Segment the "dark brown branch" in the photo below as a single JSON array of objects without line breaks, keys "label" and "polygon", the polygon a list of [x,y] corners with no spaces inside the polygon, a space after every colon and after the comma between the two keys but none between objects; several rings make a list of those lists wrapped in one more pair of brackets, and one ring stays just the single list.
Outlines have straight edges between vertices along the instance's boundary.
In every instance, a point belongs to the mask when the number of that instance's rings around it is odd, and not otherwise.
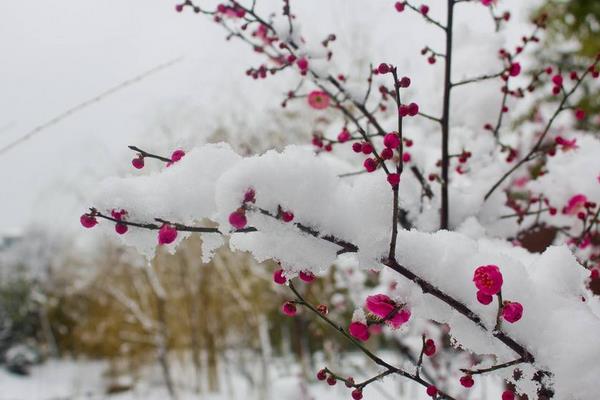
[{"label": "dark brown branch", "polygon": [[468,369],[460,369],[463,373],[471,375],[482,374],[509,367],[520,364],[525,362],[526,361],[522,358],[518,358],[518,359],[504,363],[493,366],[488,368],[476,369],[472,370]]},{"label": "dark brown branch", "polygon": [[130,145],[128,148],[139,153],[140,154],[144,157],[150,158],[154,158],[167,163],[173,161],[169,158],[165,157],[159,155],[153,154],[143,150],[138,147]]}]

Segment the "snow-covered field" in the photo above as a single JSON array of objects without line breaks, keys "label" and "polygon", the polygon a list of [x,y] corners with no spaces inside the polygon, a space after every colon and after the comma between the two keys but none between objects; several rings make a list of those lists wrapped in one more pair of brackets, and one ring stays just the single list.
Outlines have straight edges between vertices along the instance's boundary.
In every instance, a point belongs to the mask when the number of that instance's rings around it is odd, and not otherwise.
[{"label": "snow-covered field", "polygon": [[[32,368],[30,376],[18,376],[0,368],[0,400],[97,400],[101,399],[122,400],[169,400],[169,395],[163,383],[158,365],[147,367],[132,389],[111,394],[107,394],[107,387],[118,382],[124,386],[132,381],[127,379],[110,380],[107,376],[108,363],[101,361],[66,360],[52,360]],[[258,384],[251,384],[247,376],[234,364],[222,369],[220,376],[220,391],[215,393],[207,393],[205,389],[197,393],[189,384],[195,380],[189,374],[191,369],[177,369],[178,365],[174,363],[175,371],[174,376],[177,383],[177,396],[178,400],[196,399],[219,400],[254,399],[317,400],[335,400],[350,399],[350,391],[339,382],[334,388],[323,382],[318,382],[311,376],[307,379],[303,379],[298,364],[285,359],[275,359],[269,371],[269,383],[265,386]],[[398,377],[389,377],[370,386],[365,390],[365,399],[416,400],[429,398],[421,387],[413,385]],[[500,390],[497,383],[484,380],[480,380],[468,394],[464,391],[462,399],[500,399]],[[350,374],[353,370],[357,378],[363,375],[358,371],[377,371],[372,364],[364,365],[364,359],[358,355],[352,355],[344,364]]]}]

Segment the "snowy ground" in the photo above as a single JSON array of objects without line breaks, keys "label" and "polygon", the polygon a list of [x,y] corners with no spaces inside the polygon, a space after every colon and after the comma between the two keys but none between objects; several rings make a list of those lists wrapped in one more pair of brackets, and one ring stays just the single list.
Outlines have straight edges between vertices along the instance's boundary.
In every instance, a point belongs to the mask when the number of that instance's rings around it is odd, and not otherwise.
[{"label": "snowy ground", "polygon": [[[97,400],[101,399],[122,400],[163,400],[170,399],[161,379],[158,367],[149,368],[132,390],[110,395],[105,392],[108,381],[106,377],[107,363],[95,361],[54,360],[33,368],[29,377],[18,376],[0,369],[0,400]],[[287,361],[279,359],[273,362],[269,373],[271,377],[266,393],[256,384],[252,385],[235,366],[230,366],[229,370],[221,373],[221,391],[217,393],[196,393],[191,387],[192,378],[187,379],[184,371],[173,371],[178,388],[178,400],[198,399],[217,400],[234,400],[238,399],[333,400],[350,399],[350,391],[339,383],[334,387],[329,387],[326,383],[318,382],[303,383],[298,368],[290,365]],[[415,386],[399,378],[392,377],[369,386],[365,391],[365,399],[378,399],[411,400],[428,399],[421,387]],[[480,382],[468,393],[461,393],[457,398],[466,399],[491,400],[501,398],[497,383]],[[358,365],[352,362],[344,362],[347,371],[353,371]]]}]

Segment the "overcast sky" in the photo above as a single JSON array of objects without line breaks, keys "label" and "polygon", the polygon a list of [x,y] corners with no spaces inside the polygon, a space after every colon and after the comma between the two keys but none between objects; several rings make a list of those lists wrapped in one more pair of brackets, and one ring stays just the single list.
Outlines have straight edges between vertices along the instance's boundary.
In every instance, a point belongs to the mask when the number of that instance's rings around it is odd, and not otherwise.
[{"label": "overcast sky", "polygon": [[[36,126],[115,85],[169,60],[184,57],[181,62],[101,101],[46,130],[0,157],[0,233],[22,230],[33,221],[77,227],[77,217],[82,211],[81,190],[108,175],[128,171],[131,155],[125,146],[135,143],[143,147],[145,138],[156,143],[155,128],[164,114],[177,114],[178,108],[190,110],[207,121],[206,130],[215,118],[230,118],[227,105],[235,101],[235,113],[246,112],[245,119],[265,118],[261,113],[280,102],[279,94],[288,86],[285,76],[257,83],[244,77],[245,68],[258,63],[258,58],[241,43],[225,43],[223,31],[207,18],[189,13],[182,15],[173,12],[173,2],[162,0],[94,0],[12,1],[0,0],[0,148],[25,134]],[[361,48],[373,57],[396,62],[414,75],[425,78],[434,73],[418,56],[418,50],[425,44],[441,44],[441,35],[413,15],[396,15],[391,0],[296,0],[295,4],[304,32],[318,38],[334,30],[340,38],[336,44],[348,63],[355,62]],[[490,19],[481,5],[461,5],[458,24],[471,29],[491,30]],[[525,12],[521,0],[500,0],[519,14]],[[429,0],[433,16],[440,16],[442,0]],[[280,9],[281,1],[261,0]],[[173,132],[174,137],[165,142],[177,146],[177,132]],[[523,31],[518,24],[513,37]]]}]

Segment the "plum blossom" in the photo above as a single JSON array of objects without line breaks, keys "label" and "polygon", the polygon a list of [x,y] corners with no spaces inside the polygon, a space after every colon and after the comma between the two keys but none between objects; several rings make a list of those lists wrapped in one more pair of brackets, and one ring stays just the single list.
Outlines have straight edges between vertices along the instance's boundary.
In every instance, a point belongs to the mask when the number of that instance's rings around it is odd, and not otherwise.
[{"label": "plum blossom", "polygon": [[567,204],[563,209],[563,213],[567,215],[576,215],[585,208],[585,204],[587,201],[587,197],[582,194],[576,194],[570,198]]},{"label": "plum blossom", "polygon": [[409,320],[411,315],[410,311],[403,307],[399,307],[397,303],[392,300],[385,294],[376,294],[378,295],[368,296],[365,303],[365,307],[373,314],[380,318],[385,319],[387,324],[394,328],[398,328],[403,324]]},{"label": "plum blossom", "polygon": [[325,109],[329,106],[330,100],[329,95],[323,91],[319,91],[315,90],[308,94],[308,104],[314,109],[321,110]]},{"label": "plum blossom", "polygon": [[492,296],[500,292],[503,282],[503,278],[498,266],[494,265],[487,265],[485,266],[480,266],[475,270],[473,280],[477,288],[481,293]]}]

